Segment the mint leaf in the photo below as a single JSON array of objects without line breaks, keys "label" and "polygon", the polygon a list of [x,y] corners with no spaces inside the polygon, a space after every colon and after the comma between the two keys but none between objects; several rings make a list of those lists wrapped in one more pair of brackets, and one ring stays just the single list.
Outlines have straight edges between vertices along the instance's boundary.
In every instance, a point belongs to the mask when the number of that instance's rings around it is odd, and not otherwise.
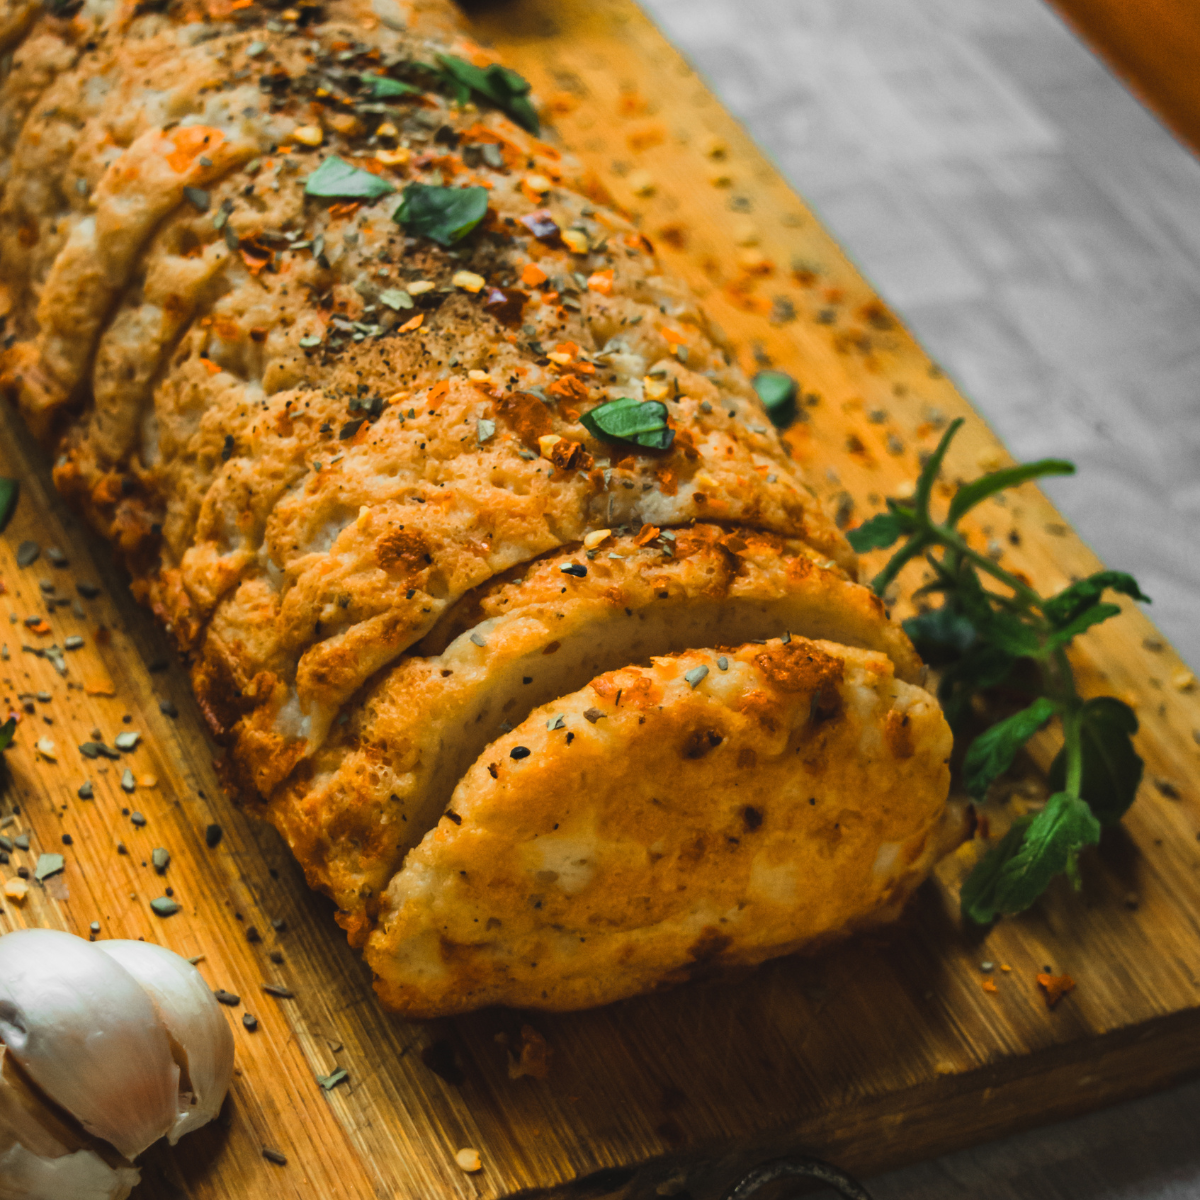
[{"label": "mint leaf", "polygon": [[488,207],[488,191],[480,187],[455,188],[411,183],[403,192],[401,202],[394,214],[394,218],[410,236],[426,236],[438,244],[447,247],[461,240],[477,227],[486,215]]},{"label": "mint leaf", "polygon": [[16,508],[19,497],[20,486],[19,480],[0,476],[0,533],[6,528]]},{"label": "mint leaf", "polygon": [[465,101],[472,93],[489,101],[510,117],[520,126],[534,135],[540,134],[540,126],[536,112],[528,97],[532,87],[521,75],[495,62],[486,68],[480,68],[455,55],[438,54],[438,62],[443,69],[444,77],[455,87],[460,104]]},{"label": "mint leaf", "polygon": [[422,89],[410,84],[393,79],[387,76],[369,73],[361,73],[359,77],[364,88],[368,91],[370,98],[378,100],[413,95],[423,95]]},{"label": "mint leaf", "polygon": [[[1138,730],[1138,719],[1131,707],[1112,697],[1102,696],[1087,701],[1082,705],[1081,720],[1082,775],[1079,791],[1101,824],[1106,827],[1117,824],[1134,800],[1143,775],[1143,761],[1133,748],[1132,737]],[[1048,771],[1048,784],[1053,790],[1064,788],[1066,769],[1065,749],[1056,756]]]},{"label": "mint leaf", "polygon": [[1097,603],[1083,610],[1070,622],[1051,633],[1046,642],[1048,649],[1066,645],[1076,636],[1092,626],[1120,614],[1121,610],[1117,605],[1106,603]]},{"label": "mint leaf", "polygon": [[977,925],[990,925],[998,915],[996,893],[1003,869],[1020,850],[1024,840],[1026,829],[1034,818],[1027,816],[1016,819],[1005,835],[976,865],[963,884],[960,895],[960,909],[964,919]]},{"label": "mint leaf", "polygon": [[0,727],[0,750],[6,749],[12,744],[16,728],[16,721],[15,717],[9,717]]},{"label": "mint leaf", "polygon": [[1016,486],[1035,478],[1050,475],[1070,475],[1075,473],[1076,466],[1067,460],[1044,459],[1035,462],[993,472],[960,487],[952,500],[948,514],[948,523],[952,525],[973,507],[992,495]]},{"label": "mint leaf", "polygon": [[1065,792],[1057,792],[1051,796],[1042,812],[1037,815],[1025,831],[1024,841],[1018,853],[1008,860],[1000,870],[995,890],[995,904],[998,911],[1008,913],[1023,912],[1037,899],[1055,876],[1065,872],[1074,886],[1079,887],[1077,864],[1078,854],[1085,846],[1099,844],[1101,825],[1084,801]]},{"label": "mint leaf", "polygon": [[975,693],[1002,684],[1011,673],[1017,661],[1013,656],[994,646],[982,641],[977,643],[967,653],[942,671],[938,689],[938,697],[950,726],[957,733],[969,711],[971,698]]},{"label": "mint leaf", "polygon": [[914,504],[917,511],[927,515],[933,486],[939,473],[950,443],[964,423],[964,419],[957,418],[949,425],[939,443],[928,459],[918,479],[914,496]]},{"label": "mint leaf", "polygon": [[670,447],[674,439],[674,431],[667,426],[668,411],[665,405],[657,401],[642,402],[632,398],[621,398],[603,404],[582,415],[581,422],[595,437],[608,442],[629,442],[651,449],[665,450]]},{"label": "mint leaf", "polygon": [[777,428],[786,428],[795,420],[797,395],[799,388],[796,380],[785,372],[773,370],[764,370],[757,373],[752,380],[752,384],[770,419]]},{"label": "mint leaf", "polygon": [[974,799],[983,801],[992,782],[1010,767],[1018,750],[1055,715],[1058,709],[1054,702],[1045,697],[1040,697],[1027,708],[992,726],[974,740],[967,751],[963,768],[965,785],[969,795]]},{"label": "mint leaf", "polygon": [[977,633],[971,621],[949,604],[903,621],[903,626],[919,655],[932,666],[944,665],[959,659],[970,650],[977,640]]},{"label": "mint leaf", "polygon": [[1102,596],[1105,590],[1112,590],[1138,601],[1149,603],[1150,599],[1141,592],[1133,576],[1119,571],[1105,570],[1094,574],[1069,586],[1042,604],[1043,614],[1057,627],[1063,627],[1072,622]]},{"label": "mint leaf", "polygon": [[895,512],[885,512],[876,515],[856,528],[847,532],[847,538],[852,548],[859,553],[888,547],[910,530],[911,523]]},{"label": "mint leaf", "polygon": [[305,194],[312,197],[346,199],[375,199],[396,191],[395,187],[386,180],[369,172],[353,166],[335,155],[329,155],[307,179],[305,185]]}]

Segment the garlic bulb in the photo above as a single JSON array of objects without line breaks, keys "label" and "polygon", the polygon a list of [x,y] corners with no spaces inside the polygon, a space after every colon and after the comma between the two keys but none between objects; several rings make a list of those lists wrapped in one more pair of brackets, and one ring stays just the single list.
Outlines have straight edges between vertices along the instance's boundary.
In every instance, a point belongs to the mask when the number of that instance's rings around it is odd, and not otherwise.
[{"label": "garlic bulb", "polygon": [[139,1171],[111,1151],[90,1141],[82,1132],[51,1111],[22,1074],[6,1047],[0,1047],[0,1200],[124,1200],[139,1180]]},{"label": "garlic bulb", "polygon": [[165,948],[149,943],[127,940],[112,940],[95,943],[95,947],[122,965],[146,992],[170,1038],[172,1054],[181,1071],[179,1112],[168,1139],[173,1146],[183,1135],[211,1121],[218,1113],[231,1083],[234,1061],[234,1041],[228,1023],[215,997],[194,966]]}]

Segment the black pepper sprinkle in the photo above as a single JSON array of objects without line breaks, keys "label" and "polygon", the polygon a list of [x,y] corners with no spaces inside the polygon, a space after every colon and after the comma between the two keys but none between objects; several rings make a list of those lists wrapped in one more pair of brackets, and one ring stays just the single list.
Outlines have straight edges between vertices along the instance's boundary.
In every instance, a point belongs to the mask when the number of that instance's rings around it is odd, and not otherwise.
[{"label": "black pepper sprinkle", "polygon": [[18,566],[23,568],[32,565],[40,555],[40,546],[35,541],[23,541],[18,547],[16,558]]},{"label": "black pepper sprinkle", "polygon": [[131,823],[136,827],[144,827],[147,823],[146,818],[138,811],[133,811],[130,816]]},{"label": "black pepper sprinkle", "polygon": [[272,919],[271,924],[274,930],[278,933],[282,933],[286,931],[287,925],[285,920],[276,918],[278,919]]},{"label": "black pepper sprinkle", "polygon": [[178,710],[174,702],[168,699],[164,699],[159,702],[160,711],[169,717],[174,718],[178,717]]},{"label": "black pepper sprinkle", "polygon": [[560,566],[560,571],[564,574],[579,578],[586,577],[588,570],[585,565],[577,563],[571,563]]},{"label": "black pepper sprinkle", "polygon": [[261,942],[261,935],[255,926],[249,926],[246,931],[246,938],[248,942],[253,944]]},{"label": "black pepper sprinkle", "polygon": [[251,1033],[256,1032],[258,1028],[258,1021],[256,1017],[248,1013],[244,1013],[242,1020],[244,1027]]},{"label": "black pepper sprinkle", "polygon": [[261,987],[264,993],[273,997],[281,999],[290,999],[294,998],[294,993],[289,989],[280,985],[269,984],[265,984]]},{"label": "black pepper sprinkle", "polygon": [[232,455],[235,447],[234,437],[228,433],[225,437],[221,453],[222,461],[228,461]]},{"label": "black pepper sprinkle", "polygon": [[263,1158],[272,1163],[280,1166],[286,1165],[288,1160],[285,1155],[275,1150],[264,1147],[262,1151]]},{"label": "black pepper sprinkle", "polygon": [[101,589],[96,585],[86,582],[78,582],[76,585],[77,590],[84,598],[91,599],[98,597]]},{"label": "black pepper sprinkle", "polygon": [[213,849],[221,842],[223,835],[223,830],[221,826],[216,824],[210,824],[206,827],[205,834],[205,841],[208,848]]},{"label": "black pepper sprinkle", "polygon": [[234,1007],[240,1004],[240,997],[223,989],[218,989],[213,993],[218,1002],[229,1007]]},{"label": "black pepper sprinkle", "polygon": [[73,844],[73,840],[72,835],[68,834],[62,834],[62,844],[69,846]]},{"label": "black pepper sprinkle", "polygon": [[520,760],[530,756],[531,752],[529,748],[522,746],[515,746],[510,752],[510,757],[515,760]]},{"label": "black pepper sprinkle", "polygon": [[281,965],[284,961],[284,955],[279,951],[273,951],[268,955],[271,962],[277,965]]}]

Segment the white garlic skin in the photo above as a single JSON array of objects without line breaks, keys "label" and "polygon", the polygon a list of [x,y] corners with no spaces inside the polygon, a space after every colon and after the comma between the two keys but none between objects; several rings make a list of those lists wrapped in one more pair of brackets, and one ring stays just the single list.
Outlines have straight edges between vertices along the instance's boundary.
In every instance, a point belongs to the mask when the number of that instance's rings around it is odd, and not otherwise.
[{"label": "white garlic skin", "polygon": [[168,1037],[147,994],[122,966],[87,941],[59,931],[31,929],[0,936],[0,1038],[36,1085],[94,1135],[105,1139],[130,1161],[176,1126],[180,1070],[172,1059]]},{"label": "white garlic skin", "polygon": [[234,1063],[234,1038],[220,1005],[196,967],[169,950],[150,943],[128,940],[108,940],[95,943],[96,948],[115,960],[137,981],[149,998],[170,1038],[173,1055],[181,1070],[181,1091],[178,1117],[168,1137],[172,1146],[184,1135],[212,1120],[219,1112],[230,1085]]},{"label": "white garlic skin", "polygon": [[139,1171],[113,1153],[93,1144],[49,1109],[18,1072],[6,1047],[0,1047],[0,1200],[125,1200],[140,1178]]}]

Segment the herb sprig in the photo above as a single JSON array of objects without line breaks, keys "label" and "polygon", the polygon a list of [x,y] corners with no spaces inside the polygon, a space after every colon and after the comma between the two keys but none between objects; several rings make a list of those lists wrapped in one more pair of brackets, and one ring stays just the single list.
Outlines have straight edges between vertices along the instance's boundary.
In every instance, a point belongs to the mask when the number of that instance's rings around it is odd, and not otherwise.
[{"label": "herb sprig", "polygon": [[[963,917],[979,926],[1029,908],[1056,875],[1064,874],[1079,888],[1078,856],[1085,847],[1099,843],[1102,827],[1116,824],[1134,801],[1144,766],[1131,741],[1139,726],[1132,708],[1113,697],[1080,698],[1066,651],[1073,638],[1122,611],[1103,597],[1109,590],[1148,603],[1133,577],[1120,571],[1100,571],[1048,598],[970,546],[958,528],[959,521],[982,501],[1037,477],[1074,474],[1073,463],[1052,458],[990,473],[957,488],[944,521],[935,521],[930,508],[934,485],[948,449],[963,421],[951,423],[920,475],[911,501],[888,499],[886,509],[847,535],[858,552],[887,548],[905,539],[871,584],[883,596],[907,563],[922,557],[934,575],[913,597],[940,593],[943,605],[903,623],[922,656],[941,669],[938,696],[955,733],[962,730],[974,697],[1001,684],[1032,680],[1030,704],[976,736],[966,751],[962,772],[967,793],[975,800],[984,799],[991,784],[1010,767],[1022,745],[1052,721],[1059,721],[1065,743],[1049,768],[1050,797],[1040,814],[1019,818],[970,873],[960,894]],[[982,575],[1001,586],[985,588]]]}]

